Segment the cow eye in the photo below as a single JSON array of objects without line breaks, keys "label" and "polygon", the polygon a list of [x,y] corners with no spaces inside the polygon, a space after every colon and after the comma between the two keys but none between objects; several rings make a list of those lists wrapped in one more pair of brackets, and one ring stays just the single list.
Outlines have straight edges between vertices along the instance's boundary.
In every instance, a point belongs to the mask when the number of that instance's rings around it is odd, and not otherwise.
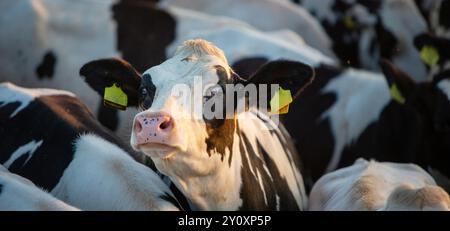
[{"label": "cow eye", "polygon": [[216,86],[213,86],[207,89],[206,92],[205,98],[211,98],[217,95],[222,93],[222,87],[218,85],[214,85]]},{"label": "cow eye", "polygon": [[146,88],[142,88],[141,90],[141,94],[144,98],[145,97],[148,95],[148,92]]},{"label": "cow eye", "polygon": [[205,91],[205,94],[203,98],[203,103],[204,103],[210,99],[216,96],[217,95],[222,94],[222,87],[218,85],[216,85],[209,88]]}]

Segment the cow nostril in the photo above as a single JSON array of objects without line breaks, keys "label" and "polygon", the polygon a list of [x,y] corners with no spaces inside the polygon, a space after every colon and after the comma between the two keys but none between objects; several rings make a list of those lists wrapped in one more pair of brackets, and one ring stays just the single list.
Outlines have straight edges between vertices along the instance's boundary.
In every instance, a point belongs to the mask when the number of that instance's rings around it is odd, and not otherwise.
[{"label": "cow nostril", "polygon": [[138,133],[142,131],[142,126],[140,122],[138,121],[136,121],[135,124],[134,129],[136,133]]},{"label": "cow nostril", "polygon": [[164,120],[165,118],[164,122],[161,123],[159,127],[160,129],[164,130],[169,128],[172,124],[172,119],[169,117],[165,117]]}]

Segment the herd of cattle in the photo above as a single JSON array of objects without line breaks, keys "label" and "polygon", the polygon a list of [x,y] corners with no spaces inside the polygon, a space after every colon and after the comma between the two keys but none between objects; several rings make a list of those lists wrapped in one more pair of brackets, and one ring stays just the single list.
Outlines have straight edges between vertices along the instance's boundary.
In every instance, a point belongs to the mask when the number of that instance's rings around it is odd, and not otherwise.
[{"label": "herd of cattle", "polygon": [[[76,1],[69,0],[0,1],[0,210],[370,210],[450,210],[450,32],[450,1],[444,0],[121,0]],[[193,117],[189,105],[180,103],[180,99],[194,99],[194,94],[173,95],[171,90],[180,84],[193,88],[211,85],[203,99],[226,92],[226,85],[278,85],[294,95],[288,113],[280,115],[282,123],[278,125],[262,103],[220,118]],[[126,110],[115,110],[106,102],[109,89],[116,87],[124,95]],[[203,85],[196,82],[199,76]]]}]

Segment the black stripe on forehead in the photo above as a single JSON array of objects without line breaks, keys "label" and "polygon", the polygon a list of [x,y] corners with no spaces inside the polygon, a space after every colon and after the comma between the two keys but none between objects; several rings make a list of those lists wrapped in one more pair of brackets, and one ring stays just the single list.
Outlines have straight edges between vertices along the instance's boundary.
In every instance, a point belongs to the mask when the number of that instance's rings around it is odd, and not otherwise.
[{"label": "black stripe on forehead", "polygon": [[[138,95],[139,101],[141,103],[139,103],[143,109],[147,109],[152,105],[156,91],[156,87],[153,83],[152,80],[151,75],[147,73],[142,76],[141,84]],[[142,90],[144,87],[147,91],[147,95],[141,95]]]}]

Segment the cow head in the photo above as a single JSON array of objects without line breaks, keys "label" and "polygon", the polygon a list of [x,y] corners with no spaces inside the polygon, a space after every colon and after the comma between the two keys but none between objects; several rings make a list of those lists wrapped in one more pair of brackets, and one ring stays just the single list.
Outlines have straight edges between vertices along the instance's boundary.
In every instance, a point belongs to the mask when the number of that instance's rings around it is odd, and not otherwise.
[{"label": "cow head", "polygon": [[437,70],[444,69],[450,69],[450,39],[444,37],[440,37],[429,33],[422,33],[414,38],[414,44],[416,48],[419,52],[423,62],[427,64],[428,68],[433,69],[439,69]]},{"label": "cow head", "polygon": [[386,78],[388,84],[394,99],[404,107],[411,109],[410,111],[414,112],[419,115],[420,119],[418,126],[420,126],[423,133],[424,152],[419,158],[424,168],[430,167],[438,171],[449,178],[450,174],[450,77],[450,70],[444,71],[436,75],[432,82],[416,83],[406,74],[384,59],[380,63]]},{"label": "cow head", "polygon": [[[174,56],[161,64],[148,69],[141,75],[130,65],[123,60],[115,59],[104,59],[90,62],[81,68],[80,73],[91,87],[103,96],[105,89],[114,85],[119,86],[128,97],[128,106],[138,107],[140,111],[134,119],[130,142],[134,149],[141,151],[152,158],[159,170],[170,176],[181,176],[188,175],[203,176],[212,174],[219,165],[230,161],[234,137],[238,129],[236,121],[237,115],[242,112],[236,106],[231,109],[225,99],[231,95],[231,100],[237,104],[248,99],[248,95],[240,93],[248,86],[262,84],[279,84],[283,89],[290,90],[294,96],[312,81],[314,74],[313,68],[301,63],[290,61],[276,61],[268,63],[247,80],[241,79],[229,66],[226,58],[221,50],[205,40],[187,40],[177,51]],[[261,97],[262,101],[269,100],[273,95],[269,89],[257,88],[258,94],[265,93],[267,97]],[[257,107],[261,108],[267,106],[258,99]],[[229,94],[230,86],[235,88],[235,93]],[[172,168],[175,163],[178,167]]]}]

